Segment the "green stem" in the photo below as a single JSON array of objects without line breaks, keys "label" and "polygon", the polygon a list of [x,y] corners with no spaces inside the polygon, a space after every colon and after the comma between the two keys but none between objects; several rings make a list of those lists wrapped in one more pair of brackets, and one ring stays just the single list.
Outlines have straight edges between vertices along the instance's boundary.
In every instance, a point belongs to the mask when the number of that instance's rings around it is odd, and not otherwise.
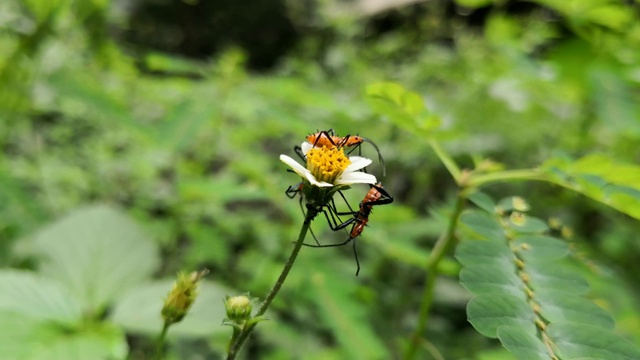
[{"label": "green stem", "polygon": [[158,360],[162,359],[164,355],[164,346],[167,333],[169,328],[171,324],[165,320],[162,331],[157,341],[156,350],[156,354],[155,359]]},{"label": "green stem", "polygon": [[511,181],[531,180],[550,181],[544,173],[537,169],[523,169],[519,170],[510,170],[488,173],[477,175],[473,175],[465,185],[470,188],[480,187],[494,182]]},{"label": "green stem", "polygon": [[[287,277],[296,259],[301,248],[312,220],[317,214],[315,211],[308,211],[293,250],[292,251],[279,277],[258,310],[254,317],[262,316],[267,310],[272,302],[275,298]],[[234,360],[245,342],[257,324],[257,321],[244,327],[238,337],[236,342],[230,346],[227,355],[226,360]]]},{"label": "green stem", "polygon": [[438,265],[445,255],[452,250],[455,244],[455,231],[459,217],[464,207],[465,199],[462,193],[458,193],[457,200],[449,224],[445,232],[441,235],[436,244],[427,261],[427,265],[426,269],[427,275],[424,287],[422,301],[419,314],[418,324],[410,342],[404,357],[405,360],[409,360],[414,358],[421,338],[426,328],[430,309],[433,302],[433,294],[436,281]]},{"label": "green stem", "polygon": [[428,143],[442,162],[450,173],[456,182],[458,185],[461,177],[461,171],[451,156],[447,153],[444,150],[439,144],[439,143],[432,139],[429,139]]}]

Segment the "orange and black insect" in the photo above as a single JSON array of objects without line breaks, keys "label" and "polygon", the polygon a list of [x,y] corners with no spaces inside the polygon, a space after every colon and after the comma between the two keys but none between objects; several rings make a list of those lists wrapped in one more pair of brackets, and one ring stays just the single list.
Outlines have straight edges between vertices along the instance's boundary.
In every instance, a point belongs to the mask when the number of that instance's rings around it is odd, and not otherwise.
[{"label": "orange and black insect", "polygon": [[375,185],[370,185],[371,189],[367,193],[359,205],[359,210],[354,212],[337,212],[334,204],[329,208],[329,212],[336,215],[353,215],[350,219],[339,224],[335,220],[335,218],[329,219],[329,215],[325,214],[332,230],[337,231],[345,228],[350,225],[353,225],[349,233],[349,238],[343,242],[338,244],[316,245],[305,244],[306,246],[315,247],[333,247],[345,245],[353,241],[353,250],[357,265],[356,277],[359,273],[360,267],[356,249],[356,238],[362,234],[369,221],[369,217],[373,209],[373,206],[389,204],[395,200],[383,189],[382,185],[379,183]]},{"label": "orange and black insect", "polygon": [[[346,154],[350,154],[358,148],[358,155],[361,155],[361,148],[362,143],[366,142],[370,144],[378,154],[378,159],[383,169],[383,176],[386,176],[386,171],[383,158],[376,144],[369,139],[356,135],[348,135],[341,137],[336,135],[333,129],[319,131],[306,137],[307,141],[315,147],[320,147],[324,146],[328,148],[337,147],[353,148]],[[306,160],[304,155],[300,147],[298,146],[294,147],[294,149],[297,154],[304,160]]]},{"label": "orange and black insect", "polygon": [[[332,230],[340,230],[335,227],[342,223],[339,215],[352,215],[355,213],[341,190],[336,191],[342,198],[349,209],[349,212],[338,212],[335,202],[332,198],[328,204],[322,206],[316,207],[310,204],[306,204],[306,212],[303,203],[303,194],[304,182],[299,183],[288,187],[285,193],[291,200],[300,194],[299,203],[303,215],[306,219],[307,211],[313,212],[315,218],[320,213],[324,214]],[[321,246],[314,233],[311,227],[309,229],[316,243],[315,247],[321,247]]]},{"label": "orange and black insect", "polygon": [[328,130],[318,131],[317,133],[311,134],[306,137],[307,141],[315,147],[320,147],[324,146],[329,148],[339,146],[344,146],[340,145],[343,139],[342,137],[336,136],[333,128]]}]

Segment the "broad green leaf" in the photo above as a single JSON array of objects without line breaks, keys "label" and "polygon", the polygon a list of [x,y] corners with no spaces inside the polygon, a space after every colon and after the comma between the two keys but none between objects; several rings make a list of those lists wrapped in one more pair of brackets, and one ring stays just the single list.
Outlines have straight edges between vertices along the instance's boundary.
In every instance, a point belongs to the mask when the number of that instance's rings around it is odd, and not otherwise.
[{"label": "broad green leaf", "polygon": [[0,354],[5,358],[20,360],[29,358],[32,353],[33,349],[46,342],[50,342],[58,336],[60,331],[60,327],[51,322],[38,318],[17,313],[13,311],[0,310],[0,341]]},{"label": "broad green leaf", "polygon": [[459,220],[471,230],[483,238],[497,240],[506,239],[504,236],[504,232],[501,226],[494,220],[492,215],[487,213],[475,211],[463,213]]},{"label": "broad green leaf", "polygon": [[624,339],[604,329],[599,328],[582,324],[568,323],[550,324],[547,329],[547,333],[553,340],[559,352],[560,358],[565,359],[574,359],[579,358],[609,360],[635,360],[640,359],[640,351],[630,343]]},{"label": "broad green leaf", "polygon": [[508,223],[509,227],[514,231],[525,234],[538,233],[542,233],[548,230],[546,222],[540,219],[526,215],[527,214],[522,214],[520,219],[516,221],[512,217]]},{"label": "broad green leaf", "polygon": [[[569,359],[588,356],[587,348],[594,346],[597,350],[594,354],[602,353],[619,354],[636,349],[623,347],[619,337],[610,331],[614,326],[613,320],[605,311],[580,295],[588,291],[588,285],[584,279],[568,267],[564,261],[569,252],[566,242],[544,235],[532,235],[515,232],[508,227],[502,228],[500,224],[505,224],[510,217],[504,213],[491,216],[487,212],[471,211],[465,224],[476,233],[485,233],[486,240],[467,239],[462,241],[456,252],[456,258],[464,265],[460,273],[460,282],[477,296],[470,301],[467,308],[468,318],[476,330],[488,337],[499,337],[504,346],[520,359],[549,359],[552,355],[558,358]],[[577,335],[561,332],[570,330],[570,326],[583,326],[587,329],[592,328],[603,334],[611,342],[605,343],[597,339],[590,340],[588,335]],[[557,349],[549,344],[556,344],[556,336],[560,336],[560,341],[567,343]],[[503,233],[491,237],[492,229],[500,228]],[[559,357],[558,349],[569,355]],[[585,349],[576,351],[576,342]],[[554,333],[544,329],[555,329]]]},{"label": "broad green leaf", "polygon": [[498,337],[504,346],[515,355],[518,359],[529,360],[550,360],[551,358],[548,350],[539,340],[536,336],[523,330],[521,327],[509,326],[502,326],[497,330]]},{"label": "broad green leaf", "polygon": [[98,312],[129,289],[137,285],[149,277],[156,270],[159,261],[157,247],[138,226],[126,215],[110,207],[100,205],[77,209],[63,218],[41,230],[34,238],[34,252],[43,258],[38,272],[64,284],[81,304],[85,312],[92,313]]},{"label": "broad green leaf", "polygon": [[38,344],[39,346],[31,348],[32,352],[27,359],[32,360],[75,360],[98,359],[122,359],[126,357],[128,352],[128,346],[123,332],[119,329],[105,324],[98,328],[94,328],[71,334],[61,332],[55,337],[46,342]]},{"label": "broad green leaf", "polygon": [[3,359],[26,360],[74,360],[97,359],[125,359],[128,350],[124,334],[119,329],[106,324],[83,328],[79,327],[73,328],[62,326],[53,322],[12,312],[5,312],[0,309],[0,353]]},{"label": "broad green leaf", "polygon": [[566,322],[577,323],[595,326],[604,329],[613,329],[614,325],[614,321],[606,312],[596,305],[585,298],[575,295],[564,293],[545,290],[535,292],[535,298],[542,309],[546,320],[552,323],[562,323]]},{"label": "broad green leaf", "polygon": [[311,280],[312,288],[315,294],[321,315],[326,322],[330,324],[335,333],[334,335],[348,354],[348,359],[388,359],[389,355],[381,340],[377,338],[368,325],[363,320],[361,312],[356,305],[353,300],[349,299],[347,294],[341,284],[327,281],[325,275],[320,272],[315,272]]},{"label": "broad green leaf", "polygon": [[489,240],[466,240],[459,245],[456,252],[456,259],[465,266],[478,265],[495,264],[504,268],[508,268],[512,266],[516,259],[513,254],[505,244]]},{"label": "broad green leaf", "polygon": [[480,192],[474,192],[467,197],[472,202],[477,206],[486,211],[490,213],[495,213],[496,208],[496,204],[491,197],[484,193]]},{"label": "broad green leaf", "polygon": [[640,220],[640,166],[619,162],[604,155],[595,154],[584,157],[574,162],[564,159],[550,159],[542,165],[542,169],[546,170],[551,181],[592,198],[635,218]]},{"label": "broad green leaf", "polygon": [[520,256],[526,261],[536,261],[534,262],[556,260],[561,259],[568,255],[569,251],[568,246],[561,240],[543,235],[524,235],[516,238],[513,242],[514,246],[519,249]]},{"label": "broad green leaf", "polygon": [[525,302],[523,298],[505,294],[495,295],[487,294],[474,297],[469,303],[467,307],[467,313],[469,321],[480,333],[488,337],[496,338],[498,328],[502,326],[511,326],[518,327],[526,333],[535,334],[536,330],[534,322],[535,317],[532,308]]},{"label": "broad green leaf", "polygon": [[573,270],[561,264],[545,263],[544,266],[535,266],[527,268],[527,274],[531,280],[531,286],[534,291],[540,290],[544,290],[560,292],[566,292],[574,294],[585,294],[589,289],[589,285],[583,277]]},{"label": "broad green leaf", "polygon": [[426,111],[422,97],[416,93],[407,90],[397,83],[383,82],[369,85],[366,90],[367,101],[372,108],[377,112],[388,117],[391,121],[407,130],[421,134],[427,135],[439,126],[440,121],[435,117]]},{"label": "broad green leaf", "polygon": [[460,271],[460,281],[464,287],[473,293],[480,295],[484,294],[501,293],[508,294],[525,299],[525,293],[523,289],[523,283],[514,272],[510,272],[504,271],[504,264],[496,262],[491,264],[478,264],[466,266]]},{"label": "broad green leaf", "polygon": [[82,310],[79,304],[62,285],[55,281],[31,272],[14,270],[1,270],[0,275],[0,312],[4,312],[16,314],[42,321],[54,321],[60,324],[72,325],[80,321],[82,314]]},{"label": "broad green leaf", "polygon": [[[131,332],[155,335],[162,329],[163,321],[160,314],[166,297],[173,286],[174,280],[166,280],[139,285],[122,296],[115,305],[111,318],[114,322]],[[230,328],[221,325],[222,320],[227,317],[222,300],[231,292],[209,281],[200,281],[199,286],[199,293],[188,314],[181,322],[172,326],[167,336],[202,337],[221,332],[230,332]]]},{"label": "broad green leaf", "polygon": [[609,183],[635,188],[640,190],[640,166],[632,164],[627,164],[618,162],[603,154],[593,154],[584,157],[572,163],[568,164],[567,169],[569,174],[576,175],[584,174],[597,175]]}]

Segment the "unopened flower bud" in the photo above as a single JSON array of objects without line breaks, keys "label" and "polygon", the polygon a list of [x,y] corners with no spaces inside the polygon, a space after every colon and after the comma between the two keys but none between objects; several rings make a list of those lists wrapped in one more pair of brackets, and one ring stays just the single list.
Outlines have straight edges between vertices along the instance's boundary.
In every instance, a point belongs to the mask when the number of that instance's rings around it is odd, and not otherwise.
[{"label": "unopened flower bud", "polygon": [[569,239],[573,238],[574,233],[571,227],[567,226],[562,226],[561,231],[561,236],[565,239]]},{"label": "unopened flower bud", "polygon": [[227,296],[224,302],[227,315],[228,319],[233,322],[237,323],[241,323],[245,321],[250,319],[252,310],[252,304],[250,298],[244,295],[231,297]]},{"label": "unopened flower bud", "polygon": [[530,207],[526,200],[523,198],[516,196],[515,195],[512,199],[513,203],[513,209],[520,212],[524,212],[529,211]]},{"label": "unopened flower bud", "polygon": [[510,219],[512,223],[518,226],[524,226],[526,222],[526,215],[520,212],[515,211],[510,215]]},{"label": "unopened flower bud", "polygon": [[188,312],[191,306],[195,300],[198,294],[198,281],[209,272],[206,270],[198,272],[193,272],[188,274],[183,272],[178,273],[177,279],[172,289],[165,300],[161,313],[165,323],[172,324],[181,321]]}]

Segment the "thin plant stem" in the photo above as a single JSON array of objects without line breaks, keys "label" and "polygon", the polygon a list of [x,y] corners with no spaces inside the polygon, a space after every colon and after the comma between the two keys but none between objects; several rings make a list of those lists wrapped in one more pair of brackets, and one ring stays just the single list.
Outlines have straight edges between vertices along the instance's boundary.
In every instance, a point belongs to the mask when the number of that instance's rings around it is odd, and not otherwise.
[{"label": "thin plant stem", "polygon": [[156,346],[156,354],[155,359],[158,360],[162,359],[164,356],[164,348],[166,336],[169,328],[171,324],[167,321],[165,321],[161,333],[158,338]]},{"label": "thin plant stem", "polygon": [[445,166],[456,182],[458,184],[459,184],[461,177],[462,172],[451,156],[441,147],[437,141],[431,139],[427,141],[428,143]]},{"label": "thin plant stem", "polygon": [[466,186],[472,188],[480,187],[494,182],[515,181],[535,180],[542,181],[551,181],[540,169],[520,169],[518,170],[510,170],[494,172],[472,176]]},{"label": "thin plant stem", "polygon": [[458,193],[457,200],[449,224],[445,232],[441,235],[436,244],[427,261],[427,265],[426,270],[427,274],[423,292],[422,301],[419,314],[417,327],[412,337],[404,357],[405,360],[409,360],[414,358],[421,338],[427,326],[429,314],[433,300],[433,296],[437,275],[437,269],[440,262],[448,252],[452,250],[455,244],[455,230],[461,213],[464,207],[465,199],[462,193]]},{"label": "thin plant stem", "polygon": [[[318,213],[310,210],[308,211],[300,231],[298,238],[292,251],[280,275],[272,288],[260,306],[254,317],[255,318],[264,315],[281,288],[287,277],[296,259],[304,241],[312,220]],[[257,324],[257,322],[249,322],[242,330],[238,337],[236,342],[230,346],[227,355],[226,360],[234,360],[247,339]]]}]

